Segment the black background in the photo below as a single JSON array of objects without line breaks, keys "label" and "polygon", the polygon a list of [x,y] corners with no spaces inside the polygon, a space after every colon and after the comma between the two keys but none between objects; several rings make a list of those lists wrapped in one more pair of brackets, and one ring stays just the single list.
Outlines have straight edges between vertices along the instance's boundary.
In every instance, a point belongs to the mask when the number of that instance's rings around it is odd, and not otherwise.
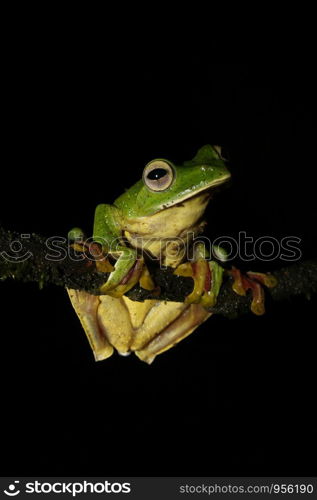
[{"label": "black background", "polygon": [[[1,283],[1,451],[3,475],[260,475],[309,475],[316,471],[310,455],[315,447],[315,320],[316,300],[299,299],[267,306],[267,314],[260,318],[251,315],[232,321],[215,316],[175,348],[158,357],[150,367],[133,356],[123,358],[115,355],[107,361],[95,363],[82,329],[64,291],[52,286],[40,291],[36,284]],[[279,238],[290,235],[301,238],[302,259],[315,256],[314,236],[316,211],[314,174],[316,161],[315,116],[312,109],[313,81],[309,66],[293,67],[220,63],[211,57],[192,54],[167,64],[164,56],[139,57],[136,53],[118,63],[106,53],[95,58],[94,52],[73,42],[59,47],[56,43],[32,43],[31,36],[15,49],[4,78],[6,91],[2,94],[4,138],[1,175],[1,222],[6,228],[48,235],[63,235],[76,224],[91,232],[94,208],[100,202],[110,203],[126,188],[140,178],[144,164],[157,156],[177,161],[189,160],[204,143],[224,145],[229,155],[233,182],[231,188],[218,195],[207,211],[209,236],[236,235],[242,230],[255,237],[269,235]],[[246,265],[242,267],[269,271],[286,264],[278,258],[275,262]]]}]

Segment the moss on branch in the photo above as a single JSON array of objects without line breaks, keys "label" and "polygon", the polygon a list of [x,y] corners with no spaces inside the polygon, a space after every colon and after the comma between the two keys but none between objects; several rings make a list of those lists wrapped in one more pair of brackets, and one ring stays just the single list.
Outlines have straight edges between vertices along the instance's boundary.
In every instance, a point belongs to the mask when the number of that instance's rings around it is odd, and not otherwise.
[{"label": "moss on branch", "polygon": [[[11,278],[25,282],[37,282],[41,288],[48,284],[83,290],[93,294],[98,294],[99,287],[106,281],[108,274],[97,272],[94,260],[74,251],[69,245],[66,238],[59,238],[54,240],[34,234],[28,235],[22,235],[15,232],[7,231],[0,227],[0,280]],[[317,291],[317,259],[296,263],[273,272],[278,281],[277,287],[265,291],[275,301],[285,300],[298,295],[309,296]],[[158,288],[154,293],[143,289],[137,285],[126,294],[130,299],[141,301],[152,298],[159,300],[182,301],[191,291],[193,287],[193,282],[191,278],[176,276],[171,268],[161,268],[151,263],[150,268],[151,274]],[[224,280],[216,305],[213,309],[214,312],[229,317],[235,317],[250,311],[251,295],[240,296],[233,292],[231,276],[227,276]]]}]

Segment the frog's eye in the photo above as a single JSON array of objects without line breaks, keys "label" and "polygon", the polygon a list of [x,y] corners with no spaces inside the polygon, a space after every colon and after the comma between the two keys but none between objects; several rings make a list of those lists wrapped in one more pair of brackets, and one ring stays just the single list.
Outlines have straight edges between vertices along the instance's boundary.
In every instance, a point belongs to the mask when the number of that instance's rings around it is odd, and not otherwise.
[{"label": "frog's eye", "polygon": [[161,160],[154,160],[145,166],[143,174],[143,180],[146,186],[153,191],[161,191],[165,190],[172,184],[174,177],[174,171],[172,167],[165,161]]}]

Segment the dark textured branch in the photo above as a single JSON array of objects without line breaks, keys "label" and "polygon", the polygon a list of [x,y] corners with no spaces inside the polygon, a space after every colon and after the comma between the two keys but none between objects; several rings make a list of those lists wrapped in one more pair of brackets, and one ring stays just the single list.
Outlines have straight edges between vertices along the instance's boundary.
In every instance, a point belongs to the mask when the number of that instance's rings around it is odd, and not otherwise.
[{"label": "dark textured branch", "polygon": [[[310,260],[297,263],[280,269],[272,273],[277,279],[277,286],[270,289],[266,288],[266,293],[270,296],[273,301],[279,301],[300,295],[309,296],[317,292],[317,260]],[[232,278],[228,276],[225,278],[218,297],[216,306],[211,310],[215,313],[223,315],[231,318],[239,316],[250,311],[251,295],[241,296],[237,295],[232,289]],[[163,291],[159,298],[169,300],[178,300],[183,301],[187,294],[192,290],[193,282],[191,278],[182,278],[182,282],[178,282],[179,278],[172,274],[174,270],[171,269],[166,271],[162,270],[158,270],[153,274],[156,283],[160,285]],[[147,298],[156,298],[149,293],[138,287],[134,287],[128,294],[131,299],[135,300],[139,300]]]},{"label": "dark textured branch", "polygon": [[[93,294],[98,294],[98,288],[106,281],[108,274],[95,271],[95,262],[69,247],[66,238],[60,238],[52,245],[52,240],[35,234],[28,236],[0,229],[0,279],[13,278],[20,281],[29,282],[38,282],[40,287],[50,284],[88,291]],[[291,265],[274,272],[279,284],[274,288],[266,291],[274,301],[284,300],[299,295],[304,295],[308,296],[317,291],[317,260],[312,260]],[[175,276],[171,268],[161,269],[157,266],[151,265],[150,272],[158,288],[155,293],[147,291],[137,286],[128,292],[127,296],[133,300],[141,301],[147,299],[154,298],[158,300],[181,301],[191,292],[193,285],[193,279]],[[242,297],[235,294],[232,290],[232,283],[231,278],[227,276],[222,286],[214,312],[229,317],[239,316],[249,311],[251,299],[249,295]]]}]

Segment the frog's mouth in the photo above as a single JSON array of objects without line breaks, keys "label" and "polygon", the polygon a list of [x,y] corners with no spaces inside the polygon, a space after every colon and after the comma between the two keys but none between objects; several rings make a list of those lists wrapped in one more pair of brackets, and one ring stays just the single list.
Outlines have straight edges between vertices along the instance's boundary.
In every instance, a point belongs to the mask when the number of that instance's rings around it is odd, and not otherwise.
[{"label": "frog's mouth", "polygon": [[230,184],[230,176],[222,179],[211,185],[202,187],[201,189],[197,190],[194,195],[190,194],[181,198],[175,202],[167,203],[163,205],[160,211],[162,211],[172,207],[183,207],[187,204],[185,203],[190,201],[197,202],[202,205],[203,204],[207,204],[213,197],[216,194],[226,186],[227,188]]},{"label": "frog's mouth", "polygon": [[173,205],[170,205],[165,208],[176,207],[185,207],[187,202],[190,200],[193,202],[197,201],[196,202],[201,205],[207,204],[212,198],[213,194],[211,188],[210,188],[197,193],[193,196],[188,197],[183,199],[183,200],[178,202]]}]

